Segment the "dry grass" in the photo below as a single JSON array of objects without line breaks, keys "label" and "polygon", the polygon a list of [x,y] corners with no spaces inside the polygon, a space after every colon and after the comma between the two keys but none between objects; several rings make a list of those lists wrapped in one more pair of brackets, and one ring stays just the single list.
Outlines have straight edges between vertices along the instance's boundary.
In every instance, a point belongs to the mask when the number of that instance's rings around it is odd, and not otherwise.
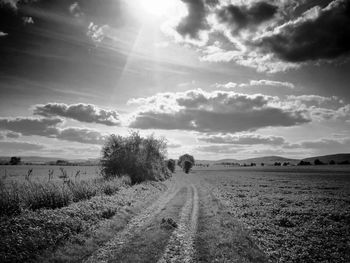
[{"label": "dry grass", "polygon": [[55,209],[67,206],[72,203],[90,199],[91,198],[98,195],[112,195],[118,191],[123,186],[131,182],[126,177],[109,180],[105,180],[102,178],[89,179],[85,180],[80,179],[76,176],[72,178],[67,176],[66,170],[62,169],[62,176],[61,181],[51,181],[39,180],[33,181],[29,178],[21,181],[13,181],[10,183],[0,180],[0,216],[9,216],[19,214],[25,210],[36,210],[46,208]]}]

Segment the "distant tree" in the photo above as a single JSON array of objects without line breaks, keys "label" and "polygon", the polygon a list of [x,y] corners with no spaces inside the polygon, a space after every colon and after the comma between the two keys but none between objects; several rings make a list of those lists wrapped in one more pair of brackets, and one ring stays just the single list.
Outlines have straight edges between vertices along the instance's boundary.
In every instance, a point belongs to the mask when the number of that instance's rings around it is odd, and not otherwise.
[{"label": "distant tree", "polygon": [[257,165],[255,164],[257,163],[251,163],[250,167],[251,165],[252,167]]},{"label": "distant tree", "polygon": [[184,161],[183,168],[184,172],[187,174],[188,174],[193,165],[190,161]]},{"label": "distant tree", "polygon": [[175,172],[175,168],[176,164],[175,160],[171,159],[170,159],[168,160],[167,161],[167,168],[173,173]]},{"label": "distant tree", "polygon": [[349,165],[350,163],[350,161],[346,160],[341,162],[340,162],[337,164],[344,165]]},{"label": "distant tree", "polygon": [[56,163],[56,165],[67,165],[70,163],[68,161],[64,160],[57,160]]},{"label": "distant tree", "polygon": [[312,164],[310,162],[301,160],[297,165],[300,166],[308,166]]},{"label": "distant tree", "polygon": [[335,165],[336,164],[334,160],[332,160],[328,163],[331,165]]},{"label": "distant tree", "polygon": [[291,163],[288,162],[285,162],[284,161],[283,166],[287,166]]},{"label": "distant tree", "polygon": [[21,163],[21,158],[19,157],[11,157],[10,161],[10,165],[17,165]]},{"label": "distant tree", "polygon": [[275,161],[274,166],[281,166],[281,163],[280,162],[276,162]]},{"label": "distant tree", "polygon": [[188,173],[190,170],[195,164],[195,162],[194,157],[188,154],[183,154],[185,155],[180,156],[178,161],[178,165],[183,169],[185,173]]},{"label": "distant tree", "polygon": [[261,166],[264,166],[266,164],[262,163],[261,162]]},{"label": "distant tree", "polygon": [[324,163],[318,159],[315,159],[314,161],[314,165],[323,165]]}]

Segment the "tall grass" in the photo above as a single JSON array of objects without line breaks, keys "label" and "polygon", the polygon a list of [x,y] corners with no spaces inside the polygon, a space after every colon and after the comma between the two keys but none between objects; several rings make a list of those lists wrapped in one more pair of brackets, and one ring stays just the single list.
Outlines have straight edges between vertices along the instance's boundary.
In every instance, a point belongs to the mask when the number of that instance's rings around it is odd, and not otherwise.
[{"label": "tall grass", "polygon": [[44,208],[53,209],[64,207],[74,202],[90,199],[92,197],[99,195],[113,195],[123,186],[124,186],[130,182],[125,177],[111,180],[105,180],[101,178],[86,180],[69,180],[65,177],[62,182],[31,182],[29,179],[22,183],[14,182],[8,185],[0,180],[0,216],[9,216],[19,214],[23,210],[36,210]]}]

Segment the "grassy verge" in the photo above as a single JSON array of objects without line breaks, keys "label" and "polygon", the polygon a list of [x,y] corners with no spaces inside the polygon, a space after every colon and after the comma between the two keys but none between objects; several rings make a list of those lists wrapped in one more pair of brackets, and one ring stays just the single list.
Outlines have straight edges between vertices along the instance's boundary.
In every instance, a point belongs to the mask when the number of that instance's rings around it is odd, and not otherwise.
[{"label": "grassy verge", "polygon": [[128,180],[124,179],[105,180],[101,178],[95,178],[97,179],[83,180],[70,180],[62,182],[34,182],[28,181],[20,183],[14,182],[8,185],[0,181],[0,216],[10,216],[17,215],[26,210],[33,210],[33,211],[44,208],[48,208],[53,209],[65,207],[74,202],[78,202],[83,200],[87,200],[94,196],[101,195],[112,195],[117,192],[120,188],[125,186]]},{"label": "grassy verge", "polygon": [[[0,262],[25,262],[32,261],[43,252],[48,249],[53,250],[59,246],[79,235],[87,232],[105,220],[107,220],[131,206],[137,200],[141,200],[145,201],[153,195],[162,192],[158,185],[154,183],[145,183],[134,187],[122,188],[117,194],[109,196],[103,195],[93,197],[88,200],[78,202],[62,208],[53,210],[49,209],[42,209],[34,211],[26,210],[15,216],[9,217],[6,216],[1,218],[0,227]],[[75,240],[79,242],[79,238]]]}]

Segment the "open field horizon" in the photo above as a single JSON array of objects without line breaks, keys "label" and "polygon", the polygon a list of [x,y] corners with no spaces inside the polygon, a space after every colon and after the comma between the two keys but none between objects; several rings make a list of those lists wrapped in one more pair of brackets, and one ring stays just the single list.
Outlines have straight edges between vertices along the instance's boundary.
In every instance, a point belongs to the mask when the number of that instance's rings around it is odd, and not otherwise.
[{"label": "open field horizon", "polygon": [[102,0],[0,0],[0,262],[81,263],[207,263],[346,263],[350,260],[350,0],[342,0]]}]

